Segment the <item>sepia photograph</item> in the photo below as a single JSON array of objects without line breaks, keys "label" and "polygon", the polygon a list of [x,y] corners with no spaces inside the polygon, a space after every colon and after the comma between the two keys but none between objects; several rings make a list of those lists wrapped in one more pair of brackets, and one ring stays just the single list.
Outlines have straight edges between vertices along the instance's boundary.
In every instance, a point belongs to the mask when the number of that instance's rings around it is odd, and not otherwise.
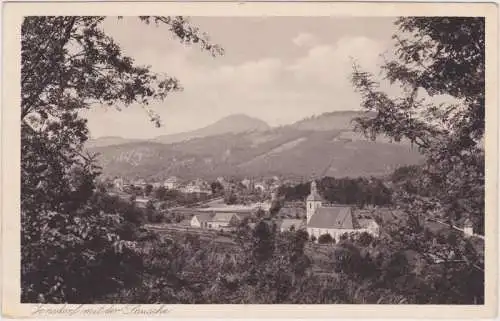
[{"label": "sepia photograph", "polygon": [[340,16],[237,16],[163,15],[159,16],[79,15],[31,15],[22,17],[20,29],[20,232],[20,302],[24,304],[117,304],[372,305],[485,305],[485,174],[486,18],[479,16]]}]

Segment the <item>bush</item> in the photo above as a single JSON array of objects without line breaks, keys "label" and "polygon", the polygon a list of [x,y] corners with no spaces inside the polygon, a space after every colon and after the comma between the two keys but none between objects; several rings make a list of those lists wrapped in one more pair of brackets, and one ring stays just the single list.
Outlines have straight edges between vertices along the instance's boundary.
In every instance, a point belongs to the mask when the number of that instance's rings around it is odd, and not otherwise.
[{"label": "bush", "polygon": [[333,243],[333,239],[331,235],[329,234],[321,234],[318,239],[318,243],[323,244],[329,244]]}]

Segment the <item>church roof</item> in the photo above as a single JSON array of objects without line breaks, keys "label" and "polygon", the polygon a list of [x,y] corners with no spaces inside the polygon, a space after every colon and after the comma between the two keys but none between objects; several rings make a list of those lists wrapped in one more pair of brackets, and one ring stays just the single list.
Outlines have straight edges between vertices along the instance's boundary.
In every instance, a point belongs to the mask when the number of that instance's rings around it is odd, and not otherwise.
[{"label": "church roof", "polygon": [[348,206],[331,206],[329,207],[321,207],[317,208],[315,212],[312,216],[308,224],[308,227],[317,228],[348,229],[355,229],[355,222],[353,219],[351,208]]}]

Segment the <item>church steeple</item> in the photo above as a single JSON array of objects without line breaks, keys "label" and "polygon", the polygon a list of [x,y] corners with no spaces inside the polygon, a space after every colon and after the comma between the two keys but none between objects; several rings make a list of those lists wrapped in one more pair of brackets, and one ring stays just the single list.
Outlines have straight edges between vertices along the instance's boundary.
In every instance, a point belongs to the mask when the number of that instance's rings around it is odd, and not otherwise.
[{"label": "church steeple", "polygon": [[307,218],[307,223],[308,223],[318,207],[321,207],[322,203],[322,199],[317,190],[317,185],[315,181],[312,181],[311,184],[310,193],[308,197],[307,198],[306,202],[307,210],[306,208]]}]

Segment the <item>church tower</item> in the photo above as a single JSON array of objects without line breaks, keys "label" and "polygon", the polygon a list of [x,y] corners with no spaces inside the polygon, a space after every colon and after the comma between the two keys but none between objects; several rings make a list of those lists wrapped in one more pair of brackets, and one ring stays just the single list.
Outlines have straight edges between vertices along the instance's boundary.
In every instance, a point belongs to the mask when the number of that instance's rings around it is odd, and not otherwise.
[{"label": "church tower", "polygon": [[317,190],[317,186],[315,181],[311,181],[311,187],[309,196],[307,197],[306,204],[307,222],[308,224],[311,218],[314,214],[317,208],[321,207],[322,203],[322,199]]}]

